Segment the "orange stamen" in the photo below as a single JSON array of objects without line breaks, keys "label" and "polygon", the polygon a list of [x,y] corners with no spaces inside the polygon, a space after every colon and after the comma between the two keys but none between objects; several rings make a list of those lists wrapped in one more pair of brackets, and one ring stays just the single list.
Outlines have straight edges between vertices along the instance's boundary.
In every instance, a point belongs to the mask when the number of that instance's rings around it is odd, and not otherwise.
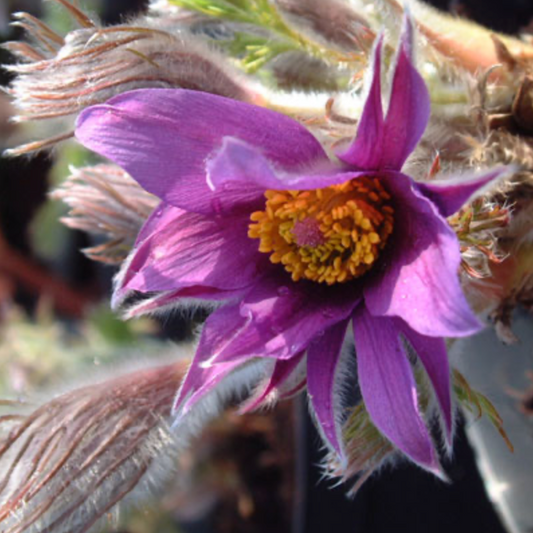
[{"label": "orange stamen", "polygon": [[281,263],[295,281],[306,279],[330,285],[345,282],[361,276],[373,266],[392,232],[394,209],[387,203],[391,197],[384,189],[378,179],[363,177],[322,189],[306,191],[285,191],[269,190],[265,192],[266,201],[265,210],[252,213],[248,237],[260,239],[259,252],[270,253],[270,260],[274,263]]}]

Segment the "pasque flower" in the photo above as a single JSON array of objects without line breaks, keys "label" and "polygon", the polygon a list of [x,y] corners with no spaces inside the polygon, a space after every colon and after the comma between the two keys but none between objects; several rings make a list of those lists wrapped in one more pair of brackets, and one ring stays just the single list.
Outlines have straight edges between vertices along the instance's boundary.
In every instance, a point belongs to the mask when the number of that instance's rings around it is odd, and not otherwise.
[{"label": "pasque flower", "polygon": [[[415,353],[432,387],[447,440],[452,438],[452,407],[449,365],[443,338],[472,335],[482,327],[467,305],[458,277],[460,251],[456,236],[444,218],[458,210],[477,189],[494,179],[502,169],[479,176],[418,183],[400,170],[422,136],[431,113],[428,92],[412,61],[413,25],[406,19],[393,71],[387,112],[383,111],[381,83],[382,39],[374,47],[370,88],[354,140],[332,162],[319,143],[299,122],[273,111],[210,94],[178,89],[151,89],[128,92],[84,111],[78,119],[76,137],[86,146],[118,164],[162,202],[145,224],[118,278],[114,299],[118,304],[133,290],[152,296],[129,312],[133,314],[194,300],[215,302],[215,310],[205,323],[194,359],[174,404],[178,417],[188,413],[199,400],[260,364],[267,377],[245,408],[256,408],[274,395],[285,397],[307,386],[311,407],[326,442],[343,458],[341,393],[351,361],[356,360],[360,391],[373,423],[401,452],[423,467],[436,473],[440,470],[436,451],[417,397],[416,383],[409,352]],[[348,325],[352,324],[356,356],[344,343]]]}]

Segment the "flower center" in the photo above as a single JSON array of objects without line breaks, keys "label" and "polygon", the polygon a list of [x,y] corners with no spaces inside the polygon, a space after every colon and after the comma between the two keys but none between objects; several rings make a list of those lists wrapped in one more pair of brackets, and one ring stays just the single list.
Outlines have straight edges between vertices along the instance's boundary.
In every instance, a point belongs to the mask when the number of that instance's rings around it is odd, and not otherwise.
[{"label": "flower center", "polygon": [[363,177],[322,189],[303,191],[283,191],[269,190],[265,192],[266,201],[265,210],[252,213],[248,237],[260,239],[259,252],[271,253],[270,260],[274,263],[281,263],[290,274],[295,282],[303,278],[321,283],[334,284],[348,281],[366,273],[376,261],[392,231],[394,209],[387,203],[391,198],[377,178]]}]

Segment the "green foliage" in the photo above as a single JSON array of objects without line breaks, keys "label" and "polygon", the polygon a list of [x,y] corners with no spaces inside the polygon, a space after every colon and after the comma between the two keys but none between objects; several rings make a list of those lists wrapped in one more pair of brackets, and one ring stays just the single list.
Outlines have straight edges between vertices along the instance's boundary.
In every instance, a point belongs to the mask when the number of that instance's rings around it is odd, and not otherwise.
[{"label": "green foliage", "polygon": [[[288,24],[273,3],[268,0],[168,0],[171,4],[215,18],[237,23],[253,26],[249,32],[245,31],[236,32],[232,40],[220,43],[235,57],[239,58],[243,69],[249,73],[254,73],[279,55],[288,51],[301,51],[319,59],[336,64],[353,61],[354,57],[346,55],[315,42]],[[256,30],[263,32],[268,31],[268,35],[259,35]]]},{"label": "green foliage", "polygon": [[290,51],[296,48],[290,43],[282,41],[273,41],[269,38],[261,36],[237,32],[233,40],[222,43],[231,54],[236,57],[241,57],[241,64],[245,71],[249,73],[255,73],[273,59],[284,52]]},{"label": "green foliage", "polygon": [[0,395],[25,394],[35,389],[52,386],[69,378],[75,378],[86,369],[91,369],[104,363],[116,363],[130,359],[132,350],[136,353],[159,353],[163,347],[158,343],[147,339],[145,334],[152,332],[154,326],[150,320],[122,322],[109,311],[107,303],[95,308],[88,319],[77,324],[75,328],[57,320],[44,299],[35,317],[30,318],[17,308],[11,308],[4,318],[0,332],[0,364],[3,370],[0,380]]},{"label": "green foliage", "polygon": [[487,397],[473,389],[465,378],[458,370],[453,370],[453,388],[457,399],[466,410],[474,414],[479,418],[486,416],[500,434],[511,452],[514,450],[513,446],[503,427],[503,421],[498,412],[494,406]]},{"label": "green foliage", "polygon": [[[67,10],[57,3],[53,2],[42,2],[44,12],[43,19],[47,24],[61,35],[63,35],[77,28],[74,20]],[[73,3],[85,12],[96,10],[99,10],[102,0],[81,0]]]},{"label": "green foliage", "polygon": [[131,345],[138,341],[140,333],[150,332],[151,325],[150,321],[130,322],[122,320],[111,310],[107,303],[93,310],[88,319],[87,326],[100,336],[103,342],[113,346]]},{"label": "green foliage", "polygon": [[236,22],[251,24],[261,27],[270,29],[286,35],[291,35],[293,31],[289,27],[283,20],[275,6],[267,0],[170,0],[171,4],[202,13],[209,16]]},{"label": "green foliage", "polygon": [[361,402],[354,407],[349,416],[344,429],[344,436],[347,442],[356,440],[370,443],[374,443],[380,446],[387,442],[387,441],[373,424],[363,402]]},{"label": "green foliage", "polygon": [[[71,231],[59,221],[67,212],[67,206],[59,201],[50,200],[44,203],[32,222],[30,235],[33,249],[39,257],[50,263],[57,263],[65,244],[69,238]],[[57,159],[49,176],[50,188],[56,188],[70,173],[70,166],[80,167],[95,161],[95,157],[77,143],[67,143],[59,150]]]}]

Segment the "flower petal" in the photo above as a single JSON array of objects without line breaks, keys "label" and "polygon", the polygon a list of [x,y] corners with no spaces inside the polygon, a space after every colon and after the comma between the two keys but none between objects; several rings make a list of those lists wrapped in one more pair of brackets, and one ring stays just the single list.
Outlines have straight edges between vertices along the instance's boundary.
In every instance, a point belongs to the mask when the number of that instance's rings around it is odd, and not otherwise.
[{"label": "flower petal", "polygon": [[382,259],[382,267],[365,287],[365,301],[370,313],[375,316],[397,316],[406,321],[409,326],[420,334],[435,337],[461,337],[476,333],[483,327],[471,311],[465,298],[459,281],[458,272],[461,259],[459,245],[456,235],[431,202],[413,187],[411,179],[397,172],[382,176],[385,186],[394,199],[394,230],[389,239],[387,252]]},{"label": "flower petal", "polygon": [[378,39],[372,62],[373,78],[355,139],[347,151],[337,157],[358,169],[377,170],[385,169],[400,170],[406,160],[418,143],[428,123],[430,112],[430,99],[425,83],[413,64],[413,30],[411,17],[406,16],[393,75],[392,88],[386,117],[384,120],[381,98],[381,62],[382,38]]},{"label": "flower petal", "polygon": [[143,242],[160,230],[158,229],[173,223],[180,211],[162,201],[154,210],[145,222],[139,232],[132,250],[127,258],[122,264],[119,272],[114,280],[114,289],[111,301],[111,307],[118,310],[125,299],[131,294],[131,290],[127,288],[127,283],[137,273],[129,267],[136,257],[136,252]]},{"label": "flower petal", "polygon": [[339,159],[359,169],[377,169],[381,168],[383,145],[384,126],[381,87],[381,59],[383,43],[383,37],[379,37],[376,42],[371,61],[372,67],[372,79],[355,138],[352,143],[346,151],[338,155]]},{"label": "flower petal", "polygon": [[213,353],[217,352],[235,336],[239,333],[246,324],[246,319],[239,314],[239,306],[235,304],[222,307],[211,314],[206,321],[204,325],[197,350],[186,376],[178,392],[174,405],[174,412],[179,416],[183,416],[191,409],[193,405],[205,395],[213,390],[220,381],[236,368],[243,364],[243,360],[206,367],[205,362],[211,358]]},{"label": "flower petal", "polygon": [[404,18],[404,26],[394,72],[390,100],[385,121],[385,130],[383,141],[381,168],[400,170],[408,157],[417,145],[423,134],[428,123],[431,109],[429,93],[424,81],[413,63],[414,44],[413,39],[413,21],[407,14]]},{"label": "flower petal", "polygon": [[154,233],[159,231],[160,228],[172,222],[176,217],[178,210],[172,206],[164,202],[160,202],[142,226],[136,238],[134,247],[139,245]]},{"label": "flower petal", "polygon": [[433,443],[419,409],[416,386],[411,367],[404,351],[400,338],[400,333],[392,319],[372,317],[362,304],[354,314],[353,322],[359,382],[365,405],[374,424],[385,436],[414,462],[436,474],[439,469]]},{"label": "flower petal", "polygon": [[213,190],[226,192],[231,185],[236,191],[238,182],[248,185],[253,184],[262,191],[267,189],[280,190],[302,190],[317,189],[344,183],[349,180],[362,176],[368,176],[370,172],[357,172],[343,170],[326,161],[319,165],[296,174],[287,173],[274,168],[271,162],[262,155],[261,151],[245,142],[232,137],[225,137],[219,150],[214,152],[207,163],[207,169],[208,183]]},{"label": "flower petal", "polygon": [[[327,159],[321,145],[302,125],[290,118],[273,111],[211,94],[181,89],[142,89],[121,94],[102,105],[91,107],[82,112],[77,121],[76,135],[79,141],[87,147],[121,166],[148,191],[173,205],[192,211],[207,213],[217,211],[217,204],[212,204],[215,196],[206,183],[205,161],[213,150],[219,147],[225,135],[237,137],[261,149],[267,158],[286,171],[295,171],[316,161]],[[241,194],[253,200],[256,191],[253,187]]]},{"label": "flower petal", "polygon": [[[286,360],[275,360],[272,372],[256,394],[248,401],[240,407],[239,412],[242,414],[255,410],[263,405],[268,396],[287,382],[298,368],[306,352],[301,352],[291,358]],[[293,385],[299,385],[297,383]]]},{"label": "flower petal", "polygon": [[485,186],[498,178],[503,174],[513,170],[513,167],[503,166],[491,170],[481,174],[476,173],[430,181],[416,184],[420,191],[437,206],[442,216],[448,217],[458,211],[462,206],[468,202],[473,195]]},{"label": "flower petal", "polygon": [[342,407],[340,402],[343,377],[346,375],[346,355],[352,356],[352,354],[341,354],[343,342],[345,337],[348,320],[344,320],[329,328],[322,336],[315,338],[308,348],[307,363],[307,384],[310,401],[321,431],[325,439],[336,452],[342,460],[345,456],[343,449],[342,424],[344,420]]},{"label": "flower petal", "polygon": [[[238,289],[249,286],[257,277],[271,266],[266,255],[258,253],[257,242],[247,236],[249,218],[247,214],[238,214],[222,218],[212,217],[184,211],[164,203],[148,221],[127,263],[126,270],[121,276],[116,291],[135,290],[142,292],[163,291],[198,285],[226,290]],[[160,223],[156,222],[160,216]]]},{"label": "flower petal", "polygon": [[428,377],[433,387],[437,401],[439,405],[444,422],[445,433],[447,442],[450,444],[452,440],[453,425],[451,391],[450,369],[445,342],[443,339],[424,336],[419,334],[410,328],[405,322],[400,319],[394,319],[394,323],[399,332],[403,335],[413,349],[425,370]]},{"label": "flower petal", "polygon": [[248,325],[221,352],[217,352],[212,359],[214,363],[236,360],[251,356],[281,359],[288,359],[307,348],[311,340],[330,327],[348,317],[360,299],[360,291],[358,286],[349,286],[325,287],[312,282],[302,281],[295,283],[291,281],[289,274],[283,271],[278,271],[261,279],[244,298],[240,308],[241,315],[248,318]]}]

